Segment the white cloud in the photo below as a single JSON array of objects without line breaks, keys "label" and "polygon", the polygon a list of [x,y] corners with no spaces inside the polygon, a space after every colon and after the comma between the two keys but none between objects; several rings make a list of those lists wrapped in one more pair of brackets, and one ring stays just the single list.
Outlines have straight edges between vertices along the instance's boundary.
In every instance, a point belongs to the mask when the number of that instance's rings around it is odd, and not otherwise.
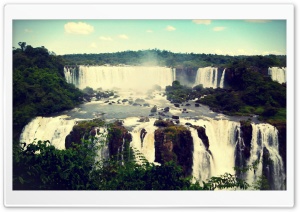
[{"label": "white cloud", "polygon": [[194,22],[196,24],[202,24],[207,25],[211,24],[212,21],[210,20],[192,20],[192,22]]},{"label": "white cloud", "polygon": [[77,22],[79,23],[72,22],[68,22],[68,23],[64,25],[65,32],[72,34],[78,34],[87,35],[93,32],[94,31],[94,27],[90,25],[83,22]]},{"label": "white cloud", "polygon": [[278,55],[284,55],[285,53],[279,51],[273,50],[275,51],[266,51],[261,54],[263,55],[267,55],[271,54]]},{"label": "white cloud", "polygon": [[108,37],[104,36],[100,36],[99,39],[101,40],[108,41],[112,41],[113,39],[111,37],[107,36]]},{"label": "white cloud", "polygon": [[33,31],[29,29],[25,29],[24,32],[29,33],[33,32]]},{"label": "white cloud", "polygon": [[243,49],[239,49],[236,51],[240,54],[246,54],[247,52]]},{"label": "white cloud", "polygon": [[216,49],[215,52],[215,54],[222,55],[223,53],[223,51],[219,49]]},{"label": "white cloud", "polygon": [[213,30],[216,31],[221,31],[225,30],[226,27],[214,27]]},{"label": "white cloud", "polygon": [[129,39],[129,37],[127,35],[123,34],[122,34],[118,36],[120,39],[124,39],[125,40]]},{"label": "white cloud", "polygon": [[154,31],[150,30],[146,30],[147,33],[152,33]]},{"label": "white cloud", "polygon": [[97,46],[95,42],[94,42],[90,44],[90,47],[93,48],[97,48]]},{"label": "white cloud", "polygon": [[169,25],[164,29],[168,31],[172,31],[176,30],[176,28],[172,26]]},{"label": "white cloud", "polygon": [[264,23],[271,22],[271,20],[245,20],[245,22],[256,23]]}]

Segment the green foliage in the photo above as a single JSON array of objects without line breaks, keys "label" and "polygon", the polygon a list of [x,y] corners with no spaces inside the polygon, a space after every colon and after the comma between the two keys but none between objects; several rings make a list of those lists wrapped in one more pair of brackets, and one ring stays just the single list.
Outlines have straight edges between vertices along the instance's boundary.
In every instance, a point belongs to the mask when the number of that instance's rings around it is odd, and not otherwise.
[{"label": "green foliage", "polygon": [[225,173],[225,174],[218,177],[211,177],[207,182],[203,182],[203,190],[227,189],[235,189],[237,188],[245,190],[245,189],[249,188],[250,185],[248,183],[241,179],[236,177],[236,176],[229,173]]},{"label": "green foliage", "polygon": [[87,189],[89,185],[89,175],[94,165],[95,150],[88,141],[83,141],[79,148],[76,148],[64,150],[57,150],[51,145],[49,141],[38,141],[36,144],[34,143],[22,147],[15,147],[13,155],[13,190],[71,190]]},{"label": "green foliage", "polygon": [[13,51],[13,118],[14,130],[17,137],[24,125],[26,125],[30,120],[32,118],[39,115],[46,115],[64,110],[73,108],[76,105],[80,103],[79,97],[83,94],[73,85],[69,84],[65,81],[63,72],[64,62],[61,58],[50,54],[45,47],[34,48],[21,42],[20,41],[21,50],[17,49]]},{"label": "green foliage", "polygon": [[93,189],[102,190],[181,190],[187,188],[190,184],[190,182],[182,176],[182,172],[181,168],[172,162],[170,162],[160,166],[148,163],[139,164],[132,162],[125,163],[122,167],[117,163],[112,163],[110,160],[103,168],[98,170],[93,173],[93,177],[95,177]]},{"label": "green foliage", "polygon": [[181,103],[186,101],[190,99],[190,96],[192,92],[192,89],[185,86],[181,85],[179,81],[174,81],[172,84],[172,86],[166,86],[166,91],[167,99],[173,103]]},{"label": "green foliage", "polygon": [[277,56],[273,55],[261,56],[232,56],[226,55],[206,54],[184,53],[173,53],[169,51],[164,50],[152,49],[154,50],[132,51],[128,51],[112,53],[90,54],[78,54],[64,55],[63,58],[70,64],[89,64],[102,65],[106,64],[115,65],[123,64],[130,65],[152,65],[173,67],[181,69],[187,68],[188,69],[197,69],[201,67],[214,66],[231,68],[229,67],[238,67],[247,66],[245,67],[255,66],[260,68],[264,68],[272,66],[286,67],[286,56]]},{"label": "green foliage", "polygon": [[[235,71],[233,79],[230,85],[235,89],[215,89],[202,99],[199,100],[200,103],[208,105],[213,111],[221,111],[224,113],[231,115],[250,115],[254,114],[259,115],[261,120],[276,119],[280,119],[285,123],[285,114],[282,114],[286,107],[286,86],[273,81],[268,77],[263,77],[263,75],[253,70],[244,68],[240,68]],[[280,114],[277,112],[280,111]]]},{"label": "green foliage", "polygon": [[262,176],[258,176],[258,180],[254,182],[253,183],[251,186],[254,190],[270,190],[270,188],[268,180],[264,175],[260,175]]},{"label": "green foliage", "polygon": [[85,140],[76,148],[72,148],[65,150],[57,150],[51,145],[49,141],[41,141],[21,147],[15,147],[14,151],[13,178],[13,189],[16,190],[207,190],[237,188],[244,189],[248,188],[248,184],[244,181],[228,173],[218,177],[213,177],[206,182],[203,182],[203,186],[200,186],[199,182],[191,183],[191,177],[185,177],[182,168],[173,161],[168,162],[161,165],[155,165],[148,162],[142,154],[137,151],[133,154],[130,160],[125,160],[121,161],[110,159],[104,159],[101,161],[95,161],[95,157],[97,153],[102,146],[97,145],[97,141],[93,139],[89,141]]}]

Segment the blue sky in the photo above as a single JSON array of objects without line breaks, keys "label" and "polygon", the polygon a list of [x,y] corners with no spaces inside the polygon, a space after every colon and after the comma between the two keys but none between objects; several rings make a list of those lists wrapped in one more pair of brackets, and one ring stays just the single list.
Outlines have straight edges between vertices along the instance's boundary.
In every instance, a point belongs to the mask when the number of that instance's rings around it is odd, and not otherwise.
[{"label": "blue sky", "polygon": [[136,50],[157,49],[185,53],[199,53],[229,55],[258,55],[275,54],[286,55],[286,20],[15,20],[13,23],[13,46],[18,48],[18,42],[22,41],[34,47],[44,46],[50,51],[52,51],[59,55],[77,53],[97,53],[114,52],[130,50]]}]

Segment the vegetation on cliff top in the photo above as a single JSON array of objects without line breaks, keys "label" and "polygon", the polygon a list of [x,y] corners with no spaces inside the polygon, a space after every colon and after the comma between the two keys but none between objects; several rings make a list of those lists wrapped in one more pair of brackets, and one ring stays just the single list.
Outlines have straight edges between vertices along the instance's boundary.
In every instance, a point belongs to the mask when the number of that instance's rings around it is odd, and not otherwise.
[{"label": "vegetation on cliff top", "polygon": [[68,64],[75,64],[82,65],[86,64],[93,65],[102,65],[106,64],[115,65],[123,64],[130,65],[153,65],[162,66],[173,67],[181,69],[197,69],[201,67],[212,66],[225,67],[229,68],[230,67],[237,66],[242,60],[245,65],[249,65],[254,66],[261,68],[266,68],[272,66],[277,66],[286,67],[286,56],[270,55],[263,56],[259,55],[255,56],[232,56],[226,55],[206,54],[184,53],[174,53],[169,51],[163,50],[154,49],[152,50],[126,51],[122,52],[111,53],[89,54],[73,54],[63,55],[62,57],[66,60]]},{"label": "vegetation on cliff top", "polygon": [[224,113],[228,115],[258,115],[261,120],[274,124],[284,123],[286,120],[286,84],[280,84],[271,80],[270,77],[264,77],[259,73],[249,69],[247,70],[236,70],[233,82],[229,85],[232,87],[225,89],[221,89],[203,88],[201,84],[191,88],[181,85],[178,81],[174,81],[172,86],[166,86],[166,91],[167,99],[174,103],[182,103],[188,100],[198,99],[195,102],[207,105],[214,111]]},{"label": "vegetation on cliff top", "polygon": [[20,41],[20,46],[21,48],[13,50],[13,120],[14,140],[18,141],[18,137],[22,129],[30,120],[32,118],[36,116],[44,116],[53,113],[72,108],[76,105],[80,103],[80,98],[82,94],[75,86],[66,82],[63,73],[64,62],[63,58],[54,55],[44,47],[33,48],[29,45],[26,46],[26,43]]}]

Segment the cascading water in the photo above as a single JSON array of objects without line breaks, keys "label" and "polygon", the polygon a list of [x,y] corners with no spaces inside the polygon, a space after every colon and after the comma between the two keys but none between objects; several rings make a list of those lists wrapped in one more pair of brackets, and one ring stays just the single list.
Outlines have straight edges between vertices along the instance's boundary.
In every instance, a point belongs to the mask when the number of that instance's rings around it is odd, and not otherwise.
[{"label": "cascading water", "polygon": [[58,149],[65,149],[65,139],[67,135],[71,132],[73,127],[75,123],[75,120],[67,120],[65,116],[59,116],[57,117],[37,117],[31,121],[28,125],[26,125],[20,137],[20,142],[28,144],[33,142],[35,140],[34,139],[43,141],[47,140],[51,141],[49,142]]},{"label": "cascading water", "polygon": [[193,128],[190,128],[192,137],[193,137],[194,150],[193,155],[193,170],[192,174],[194,178],[193,177],[193,181],[197,180],[202,183],[202,181],[205,181],[211,177],[211,164],[213,164],[213,160],[211,155],[210,155],[208,151],[206,151],[205,147],[202,142],[202,140],[198,137],[197,130]]},{"label": "cascading water", "polygon": [[[252,136],[250,158],[248,164],[250,165],[257,160],[260,160],[256,172],[252,171],[248,172],[247,179],[250,183],[257,181],[263,175],[268,178],[271,190],[285,190],[284,180],[285,182],[285,173],[281,156],[279,154],[278,131],[275,127],[269,124],[252,124],[253,131]],[[265,152],[269,153],[268,157],[268,161],[263,160]],[[267,172],[263,170],[267,170]]]},{"label": "cascading water", "polygon": [[[228,173],[235,174],[234,167],[239,167],[243,162],[236,160],[238,158],[243,159],[238,155],[242,153],[237,149],[244,148],[243,141],[240,134],[240,123],[238,122],[225,120],[212,120],[208,120],[188,121],[193,125],[205,127],[207,136],[209,140],[209,151],[207,151],[202,141],[198,136],[196,129],[190,128],[194,143],[193,162],[193,177],[201,182],[212,176],[218,176],[226,172]],[[251,151],[251,155],[246,165],[252,165],[258,158],[260,162],[256,171],[250,170],[245,173],[245,179],[251,186],[254,182],[258,182],[263,173],[267,177],[271,190],[284,190],[285,173],[281,156],[279,155],[278,142],[278,131],[274,126],[267,124],[252,124],[253,132],[252,131]],[[268,152],[268,156],[270,160],[263,159],[264,152]]]},{"label": "cascading water", "polygon": [[205,67],[203,68],[199,68],[197,72],[195,80],[195,84],[193,85],[197,85],[202,84],[204,88],[210,88],[208,87],[216,88],[219,86],[218,83],[218,68],[214,67]]},{"label": "cascading water", "polygon": [[226,68],[225,68],[222,73],[222,74],[220,82],[220,88],[224,88],[224,84],[225,76]]},{"label": "cascading water", "polygon": [[[193,125],[205,128],[205,133],[209,141],[209,147],[206,147],[203,140],[199,137],[197,129],[189,127],[193,140],[193,155],[192,174],[195,179],[201,182],[206,180],[212,176],[218,176],[227,173],[235,174],[234,167],[246,163],[249,165],[258,159],[262,160],[256,172],[250,171],[244,176],[248,183],[256,182],[262,174],[267,175],[271,189],[278,190],[284,190],[285,172],[278,148],[278,133],[275,127],[268,124],[251,124],[253,128],[250,155],[249,160],[245,162],[241,150],[245,147],[240,130],[240,122],[224,119],[214,119],[210,114],[211,111],[207,112],[204,106],[197,108],[190,106],[187,109],[189,116],[178,109],[168,102],[162,94],[158,93],[151,99],[147,99],[139,96],[138,98],[148,100],[151,106],[144,115],[148,116],[153,105],[157,105],[160,112],[166,106],[170,107],[170,111],[168,115],[178,115],[183,114],[180,118],[180,123],[188,122]],[[113,87],[119,87],[126,90],[132,88],[139,91],[145,88],[150,88],[155,84],[159,85],[163,88],[167,85],[171,85],[175,77],[175,71],[169,68],[159,67],[131,67],[89,66],[81,66],[77,67],[65,67],[65,75],[67,83],[71,83],[80,88],[84,88],[88,86],[96,89],[100,87],[104,89],[113,89]],[[67,118],[63,116],[55,117],[38,117],[32,120],[24,129],[19,142],[31,143],[35,138],[38,140],[49,140],[57,149],[65,149],[65,138],[71,131],[78,117]],[[157,128],[154,124],[156,118],[150,118],[145,122],[138,122],[140,114],[133,113],[126,116],[128,118],[121,117],[124,121],[124,126],[128,129],[132,136],[132,141],[130,145],[136,153],[140,153],[150,162],[155,162],[155,148],[154,133]],[[217,68],[207,67],[198,70],[195,84],[203,84],[204,87],[224,87],[224,82],[226,69],[223,70],[222,76],[218,76],[220,73]],[[112,107],[117,107],[117,105],[108,105],[103,102],[94,102],[93,112],[98,110],[100,114],[111,113]],[[96,161],[100,161],[103,158],[107,158],[109,153],[107,145],[103,145],[97,156]],[[99,128],[95,137],[100,141],[106,141],[107,129],[103,128]],[[119,160],[122,161],[127,157],[121,153],[125,151],[125,141],[118,150]],[[132,105],[119,104],[120,110],[125,111]],[[271,161],[270,165],[266,163],[266,152],[267,152]],[[195,120],[189,118],[191,117],[198,116],[202,118]],[[136,106],[136,110],[141,110],[146,107]],[[113,118],[118,119],[118,113],[115,112]],[[78,112],[81,115],[86,114]],[[89,119],[92,117],[83,117]]]},{"label": "cascading water", "polygon": [[[235,147],[237,140],[236,135],[237,127],[240,124],[237,122],[226,120],[220,120],[208,119],[206,120],[189,121],[191,124],[204,127],[206,130],[206,134],[209,140],[209,149],[212,155],[211,160],[213,163],[210,164],[210,176],[215,176],[220,175],[225,173],[225,172],[234,174],[235,160]],[[207,162],[207,151],[204,156],[197,157],[202,159],[203,157],[204,161],[194,161],[194,168],[201,167],[203,163],[206,164]],[[198,137],[194,137],[196,133],[192,133],[194,142],[198,140]],[[194,176],[196,179],[198,174],[194,172]]]},{"label": "cascading water", "polygon": [[102,159],[107,159],[109,156],[109,151],[107,141],[107,128],[103,127],[98,127],[94,130],[96,130],[96,134],[95,137],[97,140],[96,139],[96,144],[99,149],[98,148],[97,154],[95,160],[95,161],[100,162],[101,162]]},{"label": "cascading water", "polygon": [[159,85],[163,88],[168,85],[171,85],[176,78],[176,74],[175,70],[170,68],[165,67],[161,67],[131,66],[78,66],[74,68],[65,67],[64,70],[66,81],[73,84],[78,88],[83,89],[88,86],[94,89],[100,88],[105,89],[121,88],[122,90],[126,90],[133,89],[141,91],[146,90],[151,88],[155,85]]},{"label": "cascading water", "polygon": [[[227,120],[218,120],[210,118],[196,120],[188,119],[182,119],[181,122],[188,122],[195,126],[203,127],[210,143],[208,149],[199,137],[197,130],[192,127],[188,127],[191,132],[193,140],[193,157],[192,174],[195,180],[205,181],[212,176],[218,176],[227,173],[235,174],[234,167],[243,164],[235,160],[241,152],[237,150],[244,147],[241,139],[239,122]],[[245,179],[250,185],[254,182],[257,182],[262,174],[266,175],[271,190],[285,190],[285,172],[282,159],[279,154],[278,139],[278,131],[274,126],[267,124],[252,124],[252,136],[250,157],[246,165],[250,165],[259,158],[260,162],[256,171],[251,170],[246,172]],[[65,138],[71,131],[75,123],[75,120],[67,120],[66,117],[59,116],[54,118],[49,118],[37,117],[24,128],[20,141],[27,143],[31,143],[34,138],[38,140],[49,140],[57,149],[65,149]],[[130,145],[136,153],[140,153],[150,162],[155,162],[155,157],[154,133],[157,128],[154,124],[155,118],[150,118],[148,122],[137,122],[138,116],[124,119],[124,126],[128,128],[132,136],[132,141]],[[95,128],[96,136],[97,140],[103,143],[97,156],[95,161],[100,161],[104,158],[108,158],[108,146],[101,141],[106,141],[107,129],[103,128]],[[118,150],[119,156],[119,160],[123,162],[124,143]],[[144,128],[146,134],[141,141],[141,132]],[[269,160],[263,159],[267,151]]]},{"label": "cascading water", "polygon": [[268,73],[271,77],[273,81],[276,81],[280,83],[285,83],[286,81],[286,69],[285,67],[279,68],[281,67],[269,67],[268,72]]},{"label": "cascading water", "polygon": [[[149,162],[154,162],[155,158],[154,136],[154,131],[158,128],[154,126],[155,119],[150,119],[149,122],[144,122],[137,124],[137,118],[128,118],[124,120],[124,126],[130,127],[133,126],[132,128],[133,128],[130,132],[132,136],[132,141],[130,145],[136,153],[142,153],[145,158]],[[142,145],[141,137],[141,133],[142,129],[145,129],[146,133],[145,137],[143,139],[143,143]]]}]

